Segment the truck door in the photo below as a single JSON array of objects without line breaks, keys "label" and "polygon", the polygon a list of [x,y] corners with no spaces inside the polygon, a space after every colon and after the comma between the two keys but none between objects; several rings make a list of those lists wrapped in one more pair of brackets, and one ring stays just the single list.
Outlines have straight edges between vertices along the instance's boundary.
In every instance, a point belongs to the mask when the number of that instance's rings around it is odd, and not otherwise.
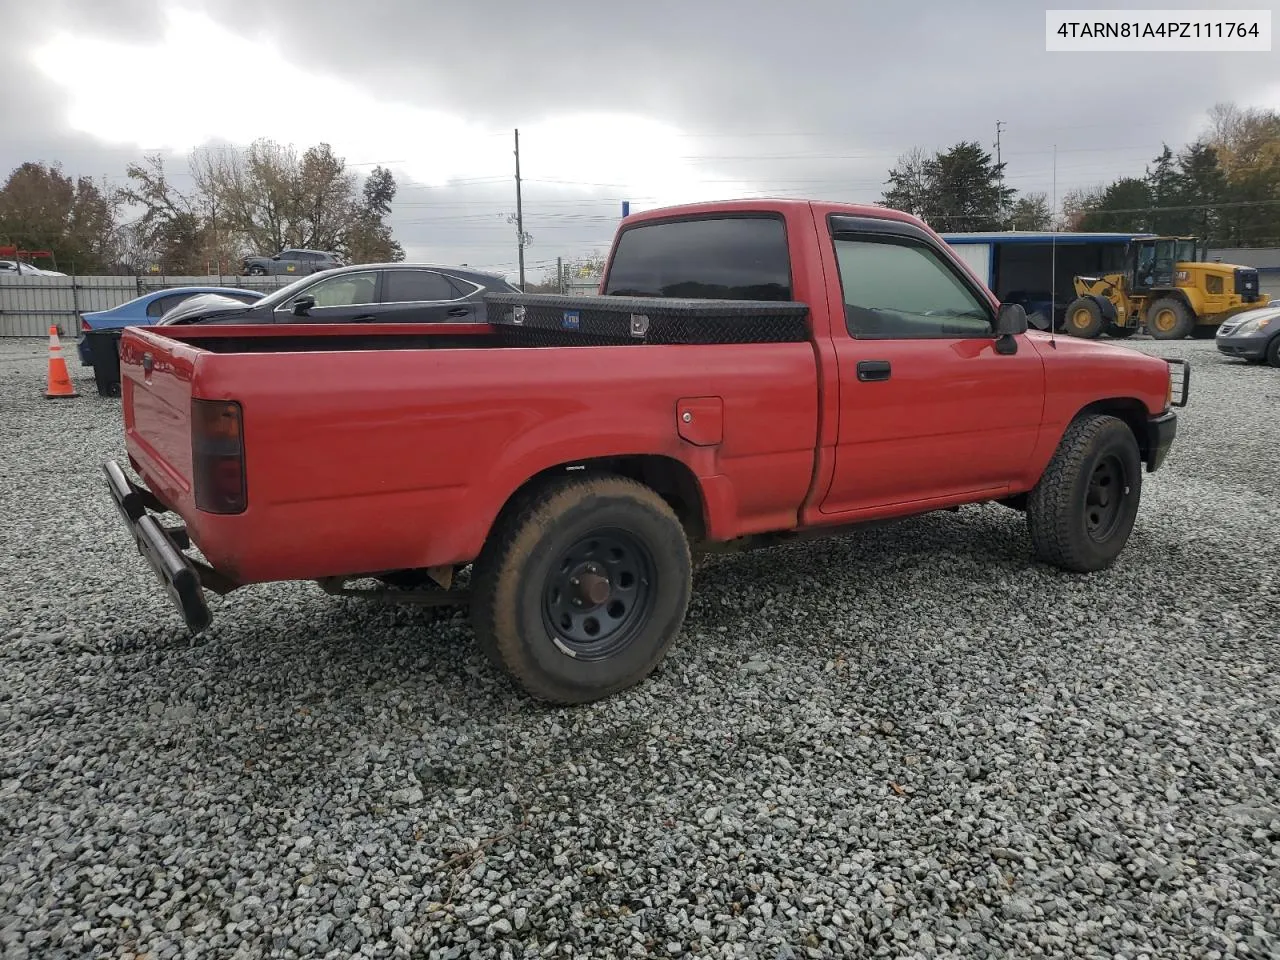
[{"label": "truck door", "polygon": [[979,493],[999,496],[1023,470],[1035,446],[1042,417],[1044,382],[1042,360],[1023,335],[1013,355],[996,352],[995,314],[984,292],[915,225],[874,218],[834,217],[830,220],[832,260],[827,273],[836,277],[845,325],[832,325],[839,379],[840,412],[833,477],[819,509],[825,514],[855,514],[900,504],[919,503]]}]

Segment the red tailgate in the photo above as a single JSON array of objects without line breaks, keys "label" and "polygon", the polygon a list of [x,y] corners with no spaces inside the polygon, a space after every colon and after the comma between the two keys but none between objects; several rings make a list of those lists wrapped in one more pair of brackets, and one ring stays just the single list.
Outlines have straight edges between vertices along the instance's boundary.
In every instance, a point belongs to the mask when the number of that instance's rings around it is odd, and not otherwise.
[{"label": "red tailgate", "polygon": [[191,387],[196,360],[204,351],[144,329],[126,329],[120,341],[120,357],[122,400],[127,448],[132,465],[160,500],[184,516],[190,516],[192,501]]}]

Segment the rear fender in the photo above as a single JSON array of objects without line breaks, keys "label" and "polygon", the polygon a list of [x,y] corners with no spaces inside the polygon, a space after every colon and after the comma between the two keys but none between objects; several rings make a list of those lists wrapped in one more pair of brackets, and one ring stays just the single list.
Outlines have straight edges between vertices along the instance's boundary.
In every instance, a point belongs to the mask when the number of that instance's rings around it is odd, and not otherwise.
[{"label": "rear fender", "polygon": [[727,478],[719,476],[715,449],[687,447],[674,438],[669,443],[654,443],[652,437],[623,439],[609,445],[583,444],[577,457],[562,449],[539,451],[495,466],[492,482],[477,486],[458,508],[456,514],[469,520],[442,532],[448,542],[437,542],[435,552],[457,558],[457,562],[466,562],[478,556],[493,527],[512,509],[517,509],[523,493],[559,478],[587,472],[612,472],[632,477],[655,488],[675,508],[692,539],[718,538],[736,525],[734,501]]}]

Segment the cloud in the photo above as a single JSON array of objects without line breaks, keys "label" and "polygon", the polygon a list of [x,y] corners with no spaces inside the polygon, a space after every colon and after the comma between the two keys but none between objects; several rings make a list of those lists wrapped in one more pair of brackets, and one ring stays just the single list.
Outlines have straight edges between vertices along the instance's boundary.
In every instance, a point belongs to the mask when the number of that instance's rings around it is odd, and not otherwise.
[{"label": "cloud", "polygon": [[839,200],[875,200],[896,157],[911,147],[944,148],[964,138],[992,146],[996,120],[1004,121],[1002,148],[1011,184],[1023,191],[1051,189],[1056,144],[1058,193],[1140,171],[1165,142],[1178,146],[1202,130],[1206,110],[1217,100],[1275,104],[1280,86],[1280,62],[1270,55],[1119,56],[1045,53],[1043,9],[1017,0],[988,0],[978,8],[941,0],[879,5],[813,0],[800,5],[747,0],[659,0],[625,6],[566,0],[549,7],[504,0],[367,0],[358,7],[321,1],[306,8],[247,0],[51,0],[8,13],[0,40],[0,88],[25,92],[20,107],[0,96],[0,163],[59,156],[91,173],[123,173],[121,158],[160,146],[177,155],[209,137],[243,142],[264,134],[302,147],[325,139],[351,162],[391,161],[403,186],[392,219],[412,256],[514,262],[512,127],[520,127],[531,259],[547,261],[607,245],[623,197],[641,206],[730,195],[800,195]]}]

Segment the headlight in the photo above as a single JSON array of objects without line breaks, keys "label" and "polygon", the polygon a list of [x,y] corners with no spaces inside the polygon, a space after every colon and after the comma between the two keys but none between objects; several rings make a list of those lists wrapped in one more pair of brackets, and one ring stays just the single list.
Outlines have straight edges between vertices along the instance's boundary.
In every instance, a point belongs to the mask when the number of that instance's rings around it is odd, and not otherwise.
[{"label": "headlight", "polygon": [[1234,336],[1251,336],[1266,330],[1269,326],[1275,322],[1274,318],[1257,318],[1245,322],[1234,330]]}]

